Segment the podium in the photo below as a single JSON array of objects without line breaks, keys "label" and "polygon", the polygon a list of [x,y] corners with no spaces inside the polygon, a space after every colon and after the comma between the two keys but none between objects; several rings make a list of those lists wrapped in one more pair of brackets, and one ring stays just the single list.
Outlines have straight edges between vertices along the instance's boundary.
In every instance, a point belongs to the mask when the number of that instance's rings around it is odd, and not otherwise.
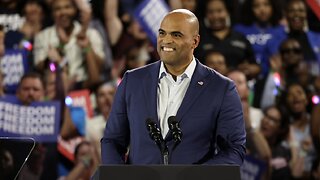
[{"label": "podium", "polygon": [[240,166],[220,165],[103,165],[99,166],[92,178],[94,180],[240,180]]}]

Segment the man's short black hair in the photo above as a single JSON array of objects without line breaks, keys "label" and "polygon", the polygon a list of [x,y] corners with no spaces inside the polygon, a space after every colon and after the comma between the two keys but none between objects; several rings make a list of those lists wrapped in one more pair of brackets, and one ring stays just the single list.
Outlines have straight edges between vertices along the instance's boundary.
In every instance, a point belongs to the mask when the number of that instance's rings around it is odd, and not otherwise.
[{"label": "man's short black hair", "polygon": [[21,77],[18,87],[20,87],[22,81],[28,78],[38,79],[40,80],[43,87],[45,87],[44,81],[41,74],[37,72],[29,72],[25,74]]}]

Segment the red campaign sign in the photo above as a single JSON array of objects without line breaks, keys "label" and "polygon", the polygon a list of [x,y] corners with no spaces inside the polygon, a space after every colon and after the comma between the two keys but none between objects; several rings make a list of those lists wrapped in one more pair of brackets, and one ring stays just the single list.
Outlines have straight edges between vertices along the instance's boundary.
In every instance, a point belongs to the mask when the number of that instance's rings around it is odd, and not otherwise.
[{"label": "red campaign sign", "polygon": [[311,8],[318,18],[320,21],[320,0],[307,0],[307,3],[309,6]]},{"label": "red campaign sign", "polygon": [[68,140],[63,140],[61,136],[59,136],[57,141],[58,143],[58,144],[57,148],[60,153],[65,157],[71,161],[74,161],[74,152],[77,145],[81,143],[84,139],[83,137],[79,136],[72,138]]},{"label": "red campaign sign", "polygon": [[94,112],[92,108],[90,97],[90,93],[89,90],[85,89],[86,90],[71,91],[68,95],[72,100],[72,106],[79,107],[83,107],[88,117],[91,118],[93,117]]}]

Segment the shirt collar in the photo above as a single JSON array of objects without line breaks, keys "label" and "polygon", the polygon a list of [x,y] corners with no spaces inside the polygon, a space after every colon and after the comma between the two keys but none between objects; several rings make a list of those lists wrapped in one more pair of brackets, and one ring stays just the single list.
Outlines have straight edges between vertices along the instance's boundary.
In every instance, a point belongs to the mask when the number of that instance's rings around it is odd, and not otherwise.
[{"label": "shirt collar", "polygon": [[[190,78],[191,78],[195,70],[196,66],[196,61],[193,55],[193,58],[191,62],[186,69],[182,74],[177,77],[179,77],[181,76],[183,79],[185,75],[187,77]],[[164,66],[164,64],[162,60],[161,62],[160,69],[158,78],[159,80],[161,79],[168,74],[169,74],[166,70]]]}]

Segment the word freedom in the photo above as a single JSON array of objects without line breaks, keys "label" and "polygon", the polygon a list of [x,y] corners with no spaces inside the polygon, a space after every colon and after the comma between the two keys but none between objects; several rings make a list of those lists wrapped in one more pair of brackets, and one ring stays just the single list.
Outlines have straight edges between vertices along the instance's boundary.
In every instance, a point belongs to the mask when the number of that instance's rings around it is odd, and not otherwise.
[{"label": "word freedom", "polygon": [[0,130],[4,132],[20,134],[28,135],[32,136],[33,135],[47,135],[54,134],[56,108],[53,106],[40,106],[36,107],[28,106],[23,106],[9,103],[5,102],[0,102]]}]

